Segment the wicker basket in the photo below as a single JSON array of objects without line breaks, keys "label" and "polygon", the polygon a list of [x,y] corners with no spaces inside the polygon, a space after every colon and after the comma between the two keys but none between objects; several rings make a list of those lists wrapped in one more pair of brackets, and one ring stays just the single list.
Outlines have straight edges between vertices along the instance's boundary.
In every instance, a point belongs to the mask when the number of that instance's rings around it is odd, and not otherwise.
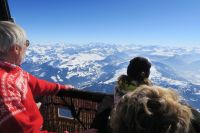
[{"label": "wicker basket", "polygon": [[100,105],[102,106],[101,104],[102,100],[106,97],[111,97],[113,100],[113,96],[108,94],[83,91],[77,91],[72,90],[74,91],[63,91],[58,94],[58,96],[48,96],[40,98],[40,102],[42,102],[42,106],[40,108],[41,113],[44,119],[43,129],[46,130],[54,132],[62,133],[67,130],[68,131],[72,133],[77,132],[75,131],[79,132],[90,128],[90,126],[94,119]]}]

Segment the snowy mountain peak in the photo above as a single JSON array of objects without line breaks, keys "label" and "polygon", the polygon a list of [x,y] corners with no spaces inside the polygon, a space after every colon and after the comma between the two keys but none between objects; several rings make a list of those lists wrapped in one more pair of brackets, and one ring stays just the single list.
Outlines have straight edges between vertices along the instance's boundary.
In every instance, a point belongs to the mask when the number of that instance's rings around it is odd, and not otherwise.
[{"label": "snowy mountain peak", "polygon": [[29,50],[28,48],[26,60],[22,65],[23,68],[34,75],[47,80],[64,84],[72,84],[78,88],[93,91],[99,91],[103,92],[112,93],[116,81],[118,77],[122,74],[126,74],[126,69],[130,59],[137,56],[143,56],[151,60],[152,65],[150,78],[155,85],[161,85],[161,86],[173,88],[179,91],[185,98],[188,101],[194,106],[200,108],[197,102],[200,101],[199,95],[200,93],[200,76],[196,73],[200,73],[200,48],[176,48],[153,46],[129,45],[111,45],[99,43],[94,44],[82,45],[66,45],[62,44],[48,45],[32,45]]}]

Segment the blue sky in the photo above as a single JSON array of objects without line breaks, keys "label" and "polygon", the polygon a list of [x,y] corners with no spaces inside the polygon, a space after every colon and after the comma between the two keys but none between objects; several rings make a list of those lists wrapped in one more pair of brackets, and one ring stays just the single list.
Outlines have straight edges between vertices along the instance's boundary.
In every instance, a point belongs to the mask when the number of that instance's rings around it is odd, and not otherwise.
[{"label": "blue sky", "polygon": [[198,0],[9,0],[11,13],[17,23],[25,29],[31,41],[35,43],[74,43],[83,44],[93,42],[101,42],[119,44],[130,44],[155,45],[175,46],[176,45],[193,45],[200,46],[200,7],[199,9],[200,1]]}]

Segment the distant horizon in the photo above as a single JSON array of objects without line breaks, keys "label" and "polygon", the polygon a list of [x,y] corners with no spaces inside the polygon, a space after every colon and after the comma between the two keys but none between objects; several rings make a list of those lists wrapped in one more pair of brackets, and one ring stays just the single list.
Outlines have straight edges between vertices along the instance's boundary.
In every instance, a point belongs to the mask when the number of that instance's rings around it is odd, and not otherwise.
[{"label": "distant horizon", "polygon": [[142,46],[149,46],[149,47],[153,46],[164,47],[168,47],[172,48],[176,47],[181,48],[196,48],[194,47],[200,48],[200,45],[169,45],[165,44],[167,45],[163,44],[144,44],[128,43],[117,43],[101,42],[96,42],[80,43],[64,42],[38,42],[34,41],[29,43],[31,43],[32,46],[32,44],[35,45],[39,44],[40,45],[53,45],[57,44],[72,45],[84,45],[82,46],[92,44],[97,44],[101,45],[99,44],[115,45],[119,45],[124,46],[122,45],[127,46],[131,45]]},{"label": "distant horizon", "polygon": [[25,0],[16,1],[12,0],[8,0],[9,2],[11,14],[17,24],[23,27],[27,33],[31,42],[40,43],[56,42],[60,43],[65,42],[86,44],[92,42],[102,42],[114,44],[133,44],[171,46],[200,46],[200,7],[199,9],[200,1],[194,0],[187,1],[177,0],[169,0],[165,1],[155,0],[128,0],[124,1],[120,0],[67,0],[68,1],[62,0],[58,1],[40,0],[29,1]]}]

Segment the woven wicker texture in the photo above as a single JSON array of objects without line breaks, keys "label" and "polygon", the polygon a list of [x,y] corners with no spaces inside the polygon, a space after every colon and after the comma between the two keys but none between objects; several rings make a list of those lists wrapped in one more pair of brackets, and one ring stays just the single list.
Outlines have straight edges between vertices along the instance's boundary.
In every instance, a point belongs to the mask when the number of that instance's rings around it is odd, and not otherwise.
[{"label": "woven wicker texture", "polygon": [[[40,98],[40,102],[42,102],[42,106],[40,108],[41,113],[43,116],[44,120],[43,129],[46,130],[54,132],[62,133],[66,130],[67,130],[72,133],[76,131],[79,132],[90,128],[90,126],[93,121],[98,110],[98,106],[102,106],[101,103],[105,97],[109,97],[113,98],[113,96],[108,94],[98,93],[83,91],[62,91],[56,96],[47,96]],[[63,116],[61,115],[59,110],[62,110],[60,109],[65,109],[61,111],[66,115]],[[68,115],[65,114],[67,114],[68,111]]]}]

